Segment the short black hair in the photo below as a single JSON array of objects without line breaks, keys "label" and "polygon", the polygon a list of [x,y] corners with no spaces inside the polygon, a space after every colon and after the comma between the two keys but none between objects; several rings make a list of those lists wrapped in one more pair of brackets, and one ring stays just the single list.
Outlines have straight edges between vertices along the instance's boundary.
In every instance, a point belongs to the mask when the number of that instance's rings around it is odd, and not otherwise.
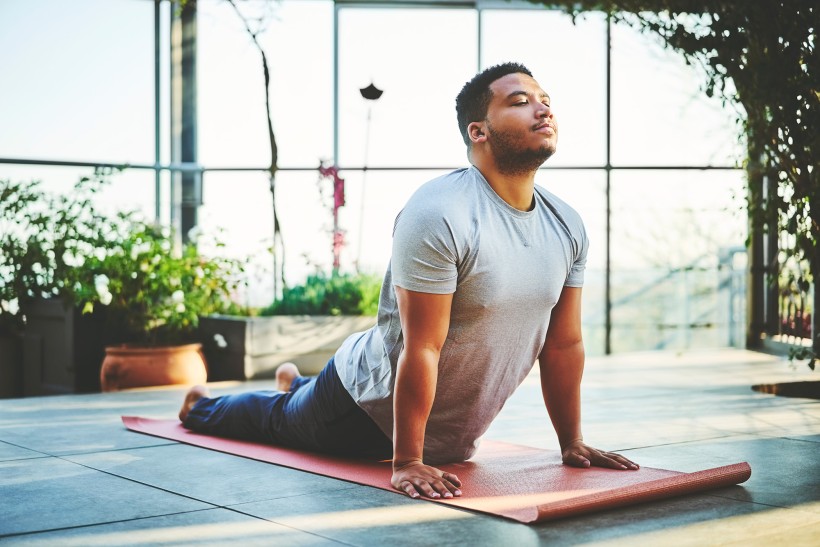
[{"label": "short black hair", "polygon": [[474,121],[484,120],[492,97],[490,86],[493,82],[509,74],[522,73],[532,77],[532,73],[522,64],[514,62],[507,62],[487,68],[476,75],[464,85],[456,98],[456,107],[458,126],[465,144],[470,146],[471,142],[467,130],[467,126]]}]

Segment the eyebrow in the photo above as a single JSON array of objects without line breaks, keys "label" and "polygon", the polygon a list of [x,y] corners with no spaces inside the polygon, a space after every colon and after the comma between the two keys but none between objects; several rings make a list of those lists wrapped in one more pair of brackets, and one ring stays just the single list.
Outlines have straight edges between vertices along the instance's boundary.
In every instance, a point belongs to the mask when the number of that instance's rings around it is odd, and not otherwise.
[{"label": "eyebrow", "polygon": [[[530,94],[525,91],[521,90],[516,90],[509,94],[508,93],[507,99],[510,99],[514,97],[522,95],[525,96],[530,96],[528,95]],[[538,94],[539,98],[545,98],[550,99],[550,96],[545,92],[542,91]]]}]

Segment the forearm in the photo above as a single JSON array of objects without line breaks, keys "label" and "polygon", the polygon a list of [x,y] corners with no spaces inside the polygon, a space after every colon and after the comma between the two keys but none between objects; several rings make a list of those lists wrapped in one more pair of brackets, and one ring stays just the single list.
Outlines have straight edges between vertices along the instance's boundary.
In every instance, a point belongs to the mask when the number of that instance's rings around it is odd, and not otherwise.
[{"label": "forearm", "polygon": [[414,350],[406,347],[399,358],[394,394],[394,453],[393,464],[395,469],[408,463],[422,461],[426,426],[435,396],[438,368],[439,352],[431,347]]},{"label": "forearm", "polygon": [[556,348],[545,348],[539,358],[542,392],[545,404],[562,449],[574,441],[582,440],[581,415],[581,397],[580,388],[584,365],[584,350],[582,341],[567,346]]}]

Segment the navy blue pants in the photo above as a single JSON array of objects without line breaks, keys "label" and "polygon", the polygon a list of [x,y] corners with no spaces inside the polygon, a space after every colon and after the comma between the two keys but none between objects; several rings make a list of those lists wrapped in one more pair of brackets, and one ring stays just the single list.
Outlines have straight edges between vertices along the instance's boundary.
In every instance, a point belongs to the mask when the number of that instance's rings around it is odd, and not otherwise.
[{"label": "navy blue pants", "polygon": [[392,458],[392,443],[366,413],[356,404],[339,379],[332,357],[320,374],[314,377],[301,377],[294,379],[290,392],[262,391],[200,399],[193,407],[183,425],[187,428],[200,433],[321,452],[342,456],[387,459]]}]

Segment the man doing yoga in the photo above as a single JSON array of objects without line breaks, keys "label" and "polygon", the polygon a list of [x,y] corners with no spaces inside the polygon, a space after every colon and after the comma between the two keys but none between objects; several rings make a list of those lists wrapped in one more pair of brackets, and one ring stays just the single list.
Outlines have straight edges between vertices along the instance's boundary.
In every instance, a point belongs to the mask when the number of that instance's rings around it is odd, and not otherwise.
[{"label": "man doing yoga", "polygon": [[394,222],[392,255],[381,290],[377,323],[371,330],[349,336],[317,377],[301,377],[293,365],[283,365],[277,372],[280,391],[254,392],[211,398],[201,385],[190,389],[179,415],[185,427],[199,432],[355,457],[393,459],[392,486],[412,497],[448,498],[461,495],[462,484],[455,474],[443,472],[433,465],[466,460],[474,454],[481,436],[538,360],[544,401],[559,441],[564,464],[579,467],[599,466],[625,470],[639,468],[627,458],[586,445],[581,434],[580,385],[584,363],[581,323],[581,296],[588,241],[580,216],[562,200],[533,182],[537,169],[555,152],[558,130],[548,96],[524,65],[508,63],[488,68],[466,83],[456,99],[457,119],[471,165],[428,182],[413,194]]}]

